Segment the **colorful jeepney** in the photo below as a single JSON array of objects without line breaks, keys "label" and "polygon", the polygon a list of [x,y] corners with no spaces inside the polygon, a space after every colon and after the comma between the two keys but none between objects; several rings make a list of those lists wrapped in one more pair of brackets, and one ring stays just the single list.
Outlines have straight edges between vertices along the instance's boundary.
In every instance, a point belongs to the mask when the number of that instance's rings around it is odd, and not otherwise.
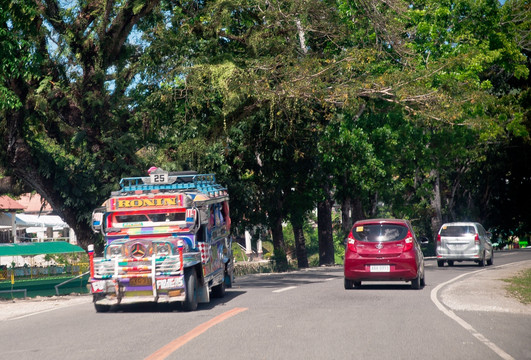
[{"label": "colorful jeepney", "polygon": [[209,302],[210,296],[223,297],[226,287],[231,287],[233,279],[233,265],[230,232],[230,221],[227,190],[216,183],[214,174],[198,174],[194,172],[166,172],[161,169],[154,169],[145,177],[123,178],[120,183],[121,190],[112,193],[103,207],[94,210],[92,226],[94,231],[103,233],[106,244],[103,257],[91,260],[91,290],[95,307],[98,312],[108,311],[112,305],[140,302],[178,302],[185,311],[195,310],[198,303]]}]

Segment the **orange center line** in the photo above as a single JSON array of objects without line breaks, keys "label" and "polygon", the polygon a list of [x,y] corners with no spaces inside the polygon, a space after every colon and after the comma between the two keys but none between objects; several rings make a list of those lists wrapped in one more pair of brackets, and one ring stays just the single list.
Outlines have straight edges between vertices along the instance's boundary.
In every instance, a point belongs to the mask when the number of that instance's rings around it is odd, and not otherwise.
[{"label": "orange center line", "polygon": [[187,333],[177,338],[155,352],[147,357],[145,360],[162,360],[167,358],[171,354],[187,343],[200,335],[212,327],[239,313],[246,311],[249,308],[235,308],[219,315],[208,321],[204,323],[199,325]]}]

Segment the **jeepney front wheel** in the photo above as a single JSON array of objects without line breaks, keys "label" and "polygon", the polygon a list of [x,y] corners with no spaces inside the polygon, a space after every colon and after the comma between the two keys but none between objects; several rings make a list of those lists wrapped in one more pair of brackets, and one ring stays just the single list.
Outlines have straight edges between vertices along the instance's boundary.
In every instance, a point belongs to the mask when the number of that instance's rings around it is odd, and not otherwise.
[{"label": "jeepney front wheel", "polygon": [[192,311],[196,310],[198,305],[197,292],[197,276],[194,268],[185,270],[185,276],[186,290],[185,299],[182,304],[183,311]]},{"label": "jeepney front wheel", "polygon": [[104,313],[109,311],[111,307],[112,306],[108,305],[94,304],[96,312],[100,313]]},{"label": "jeepney front wheel", "polygon": [[230,261],[225,265],[225,269],[224,278],[225,288],[232,288],[232,284],[234,279],[234,270],[233,266],[232,261]]},{"label": "jeepney front wheel", "polygon": [[223,298],[225,295],[225,281],[223,280],[220,284],[213,287],[212,288],[212,297],[217,298]]},{"label": "jeepney front wheel", "polygon": [[107,312],[110,310],[111,306],[112,305],[106,305],[98,304],[95,302],[105,297],[104,295],[98,294],[93,294],[93,301],[96,312],[101,313]]}]

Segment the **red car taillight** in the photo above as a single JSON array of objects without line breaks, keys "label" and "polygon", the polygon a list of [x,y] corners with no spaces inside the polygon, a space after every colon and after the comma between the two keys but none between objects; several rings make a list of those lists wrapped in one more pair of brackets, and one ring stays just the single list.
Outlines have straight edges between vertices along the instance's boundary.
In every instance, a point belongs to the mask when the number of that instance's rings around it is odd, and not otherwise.
[{"label": "red car taillight", "polygon": [[404,250],[402,251],[408,251],[412,249],[413,247],[413,237],[410,231],[409,230],[407,236],[404,240]]},{"label": "red car taillight", "polygon": [[347,240],[347,244],[348,250],[355,253],[356,251],[357,253],[355,242],[355,240],[353,236],[352,232],[350,232]]},{"label": "red car taillight", "polygon": [[439,234],[438,233],[437,238],[436,240],[439,245],[441,242],[441,235]]},{"label": "red car taillight", "polygon": [[475,236],[475,243],[476,245],[480,245],[480,239],[478,233],[476,233]]}]

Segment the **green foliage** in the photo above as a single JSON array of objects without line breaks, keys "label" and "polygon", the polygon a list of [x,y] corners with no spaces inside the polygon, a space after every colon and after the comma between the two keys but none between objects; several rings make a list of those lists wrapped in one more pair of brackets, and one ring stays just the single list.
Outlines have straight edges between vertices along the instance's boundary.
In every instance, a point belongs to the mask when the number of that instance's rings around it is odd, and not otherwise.
[{"label": "green foliage", "polygon": [[291,267],[287,260],[286,255],[286,253],[280,248],[278,248],[274,250],[274,254],[272,258],[274,262],[274,268],[276,272],[285,272],[291,269]]},{"label": "green foliage", "polygon": [[[511,144],[529,141],[530,126],[529,57],[529,2],[511,0],[502,5],[495,1],[403,1],[231,0],[201,2],[137,1],[112,3],[106,13],[102,2],[45,3],[28,0],[0,3],[0,173],[17,177],[50,201],[56,211],[75,229],[82,246],[97,240],[89,230],[90,214],[116,188],[120,177],[141,175],[152,164],[168,170],[193,170],[216,173],[218,180],[229,187],[235,232],[254,225],[273,226],[278,219],[290,222],[308,221],[316,203],[328,197],[328,187],[338,205],[354,200],[362,207],[357,217],[392,216],[412,219],[419,229],[429,229],[438,209],[445,219],[475,218],[496,225],[497,212],[513,214],[514,194],[523,191],[527,174],[514,170],[517,163],[509,159]],[[317,232],[305,222],[304,231],[311,262],[318,249]],[[524,211],[519,216],[507,215],[505,228],[525,228],[530,216]],[[433,209],[434,183],[439,181],[443,208]],[[343,241],[335,228],[336,261],[341,261]],[[293,250],[292,230],[284,233],[287,251]],[[527,147],[519,143],[518,148],[528,155]]]},{"label": "green foliage", "polygon": [[233,257],[235,262],[247,261],[246,256],[240,247],[236,245],[237,246],[233,246],[232,251],[233,249]]},{"label": "green foliage", "polygon": [[531,304],[531,269],[527,269],[516,276],[509,279],[504,279],[505,282],[510,283],[505,287],[514,297],[524,304]]},{"label": "green foliage", "polygon": [[46,254],[44,258],[45,261],[49,262],[53,261],[56,264],[63,266],[70,265],[78,263],[88,263],[89,261],[88,254],[84,253],[74,253],[70,254]]},{"label": "green foliage", "polygon": [[[315,217],[313,213],[305,219],[303,226],[303,230],[304,236],[306,240],[306,248],[309,259],[313,254],[318,255],[319,246],[318,241],[318,236]],[[293,231],[293,227],[291,223],[286,223],[283,229],[286,251],[293,259],[295,252],[295,243]]]}]

